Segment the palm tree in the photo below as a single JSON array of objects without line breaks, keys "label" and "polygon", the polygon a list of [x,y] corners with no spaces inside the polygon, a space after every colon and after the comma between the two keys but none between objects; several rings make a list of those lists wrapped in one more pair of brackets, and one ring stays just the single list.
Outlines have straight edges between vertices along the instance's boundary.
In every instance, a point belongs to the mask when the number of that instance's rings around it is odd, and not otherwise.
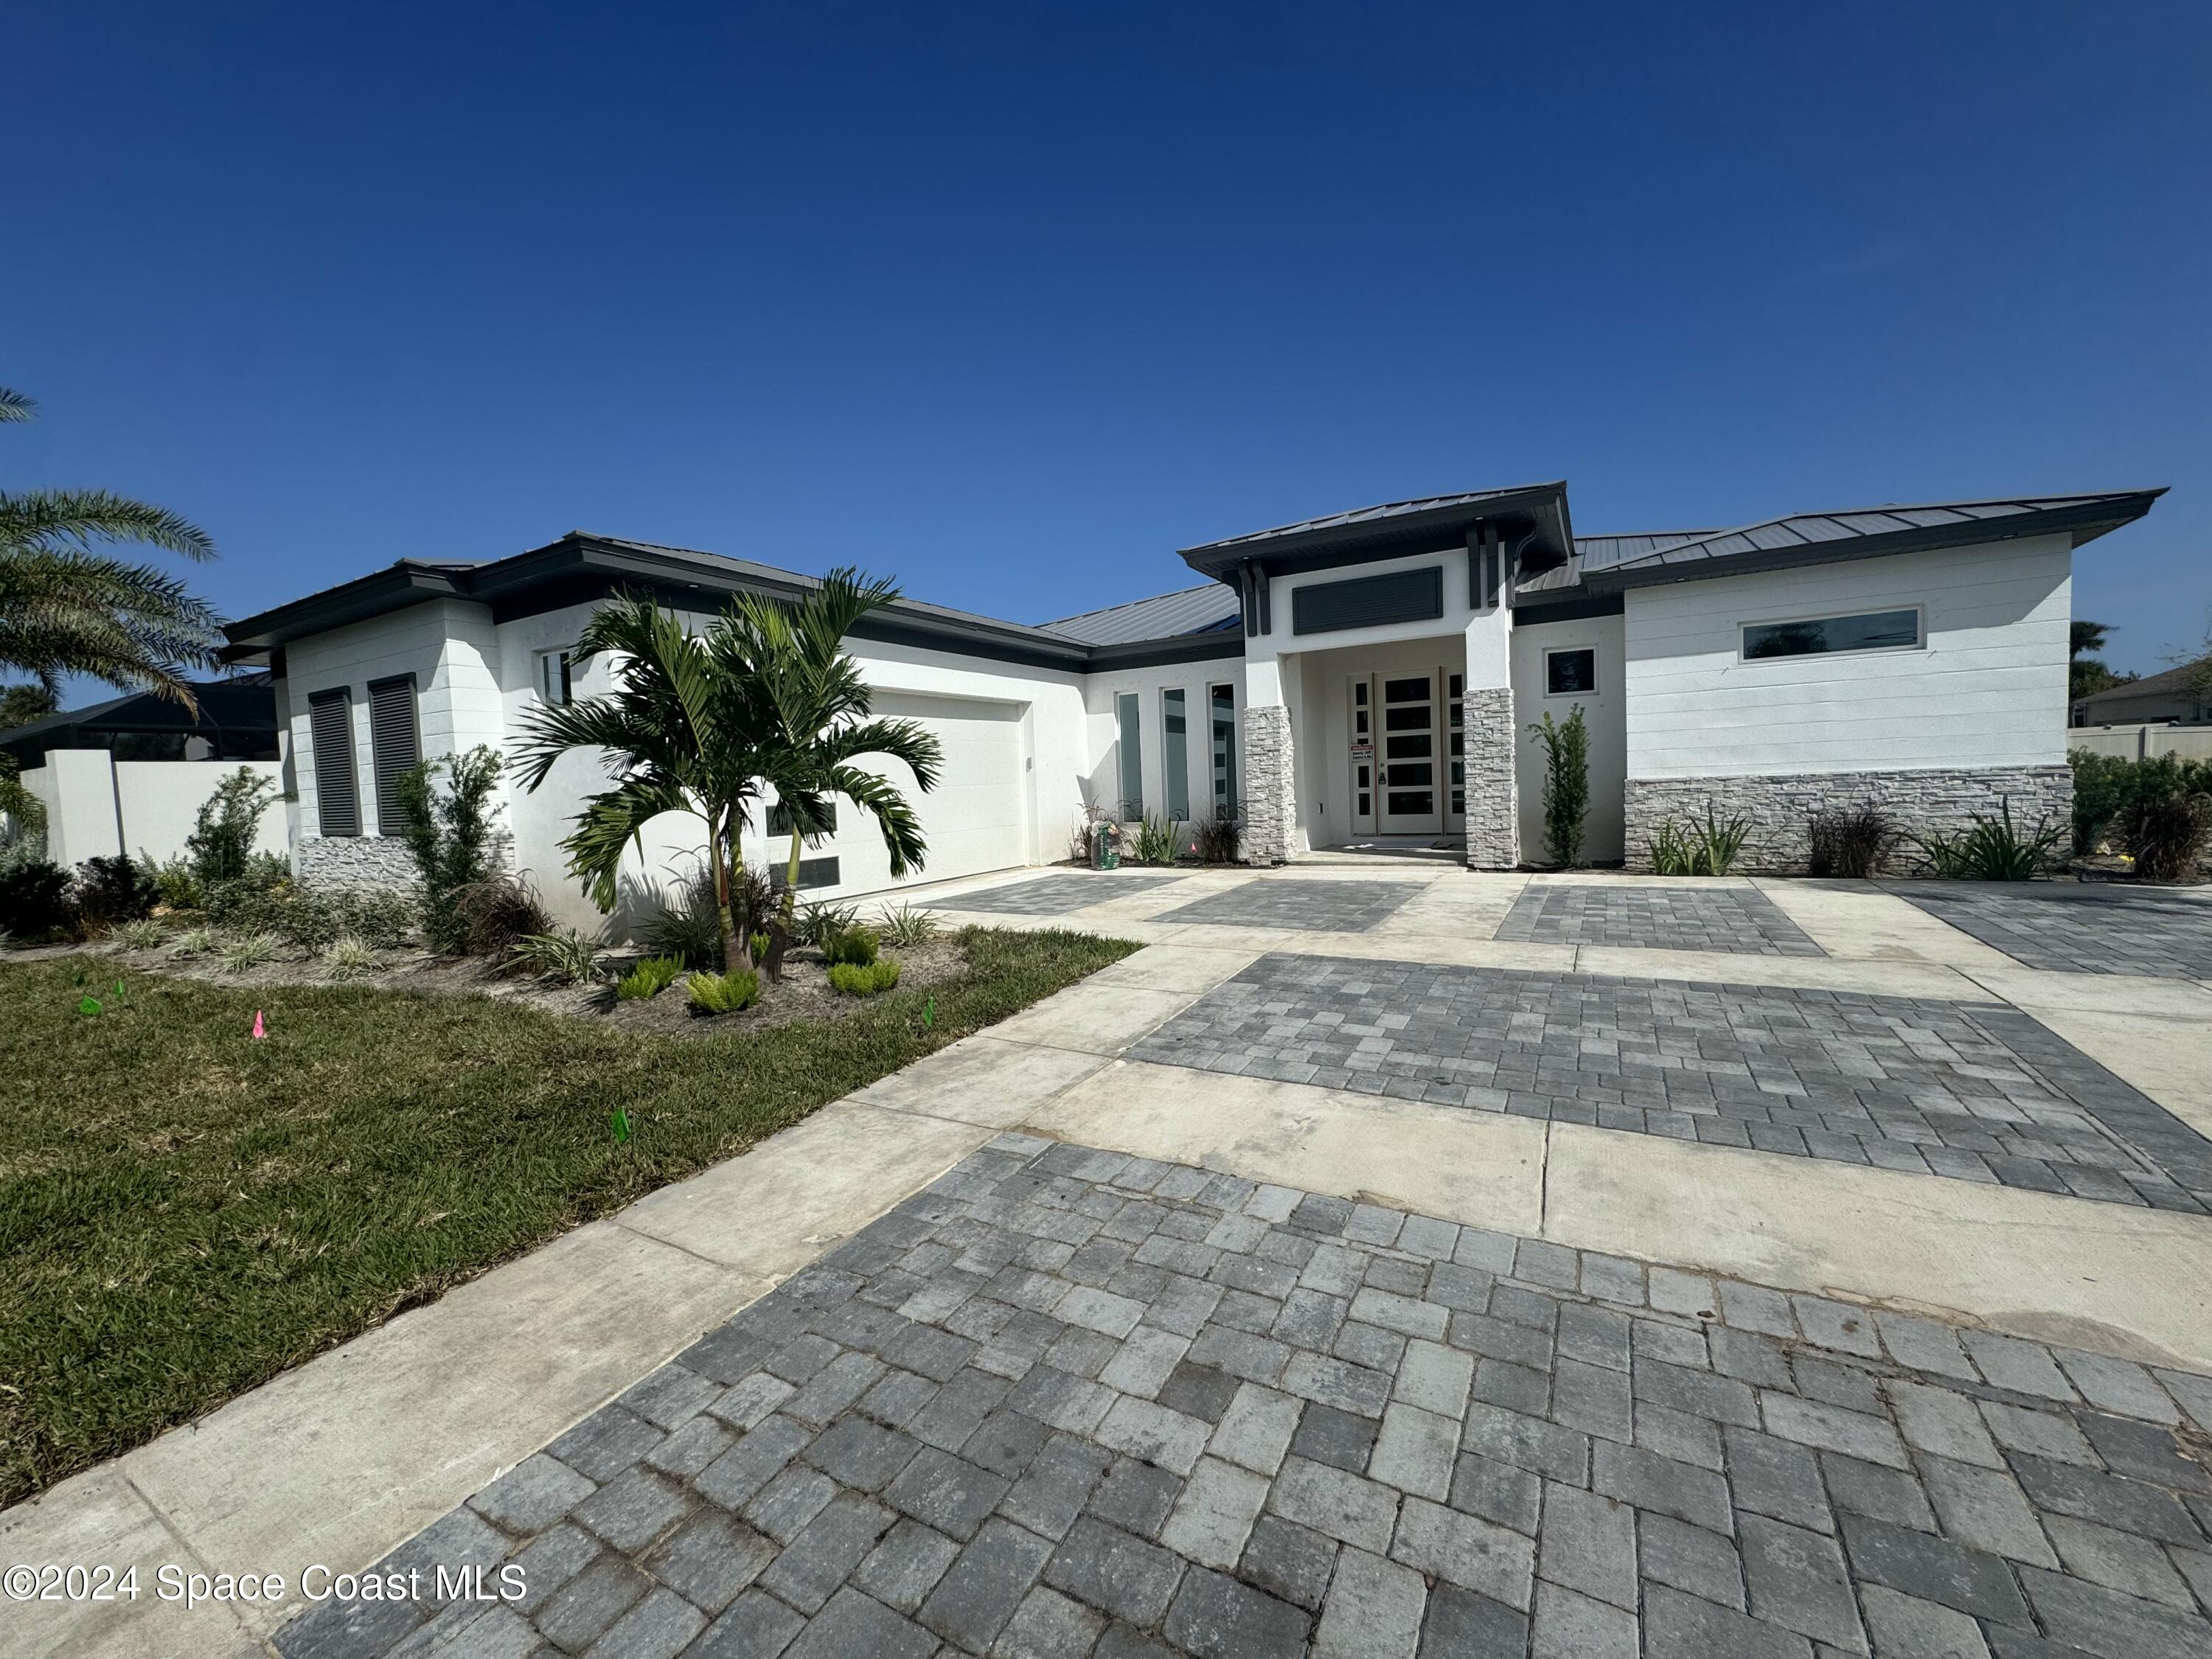
[{"label": "palm tree", "polygon": [[608,653],[617,657],[613,694],[538,709],[526,720],[520,775],[526,789],[538,789],[560,756],[574,747],[605,750],[615,784],[587,799],[563,845],[573,874],[603,912],[614,909],[620,859],[625,848],[640,842],[646,823],[664,812],[685,812],[703,820],[725,973],[745,963],[732,906],[732,878],[742,867],[741,835],[759,794],[764,715],[746,635],[726,612],[704,635],[690,635],[678,617],[646,599],[623,597],[595,612],[577,638],[576,661]]},{"label": "palm tree", "polygon": [[939,741],[914,720],[872,718],[872,692],[842,642],[860,617],[898,596],[890,582],[866,580],[851,568],[839,568],[799,600],[785,602],[748,594],[732,607],[748,635],[769,720],[763,741],[762,766],[789,819],[791,839],[781,921],[771,946],[771,963],[779,965],[794,912],[803,843],[832,828],[833,797],[843,795],[873,817],[890,856],[890,874],[899,879],[923,866],[927,848],[919,821],[898,785],[857,763],[866,757],[883,756],[905,763],[923,793],[934,788],[944,758]]},{"label": "palm tree", "polygon": [[[208,534],[173,512],[101,490],[0,491],[0,666],[26,672],[51,691],[66,674],[85,674],[126,690],[149,690],[197,709],[181,669],[213,665],[221,641],[217,615],[175,579],[152,567],[108,556],[94,550],[101,544],[143,543],[198,562],[215,555]],[[0,386],[0,424],[32,419],[36,404],[21,394]]]}]

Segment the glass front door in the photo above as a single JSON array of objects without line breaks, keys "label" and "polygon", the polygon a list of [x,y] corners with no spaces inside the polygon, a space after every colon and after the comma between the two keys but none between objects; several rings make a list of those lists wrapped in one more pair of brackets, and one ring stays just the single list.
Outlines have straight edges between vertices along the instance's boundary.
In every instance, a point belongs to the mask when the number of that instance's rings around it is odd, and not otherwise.
[{"label": "glass front door", "polygon": [[1443,828],[1443,787],[1438,747],[1437,675],[1382,677],[1380,749],[1376,757],[1380,795],[1377,829],[1383,834],[1437,832]]}]

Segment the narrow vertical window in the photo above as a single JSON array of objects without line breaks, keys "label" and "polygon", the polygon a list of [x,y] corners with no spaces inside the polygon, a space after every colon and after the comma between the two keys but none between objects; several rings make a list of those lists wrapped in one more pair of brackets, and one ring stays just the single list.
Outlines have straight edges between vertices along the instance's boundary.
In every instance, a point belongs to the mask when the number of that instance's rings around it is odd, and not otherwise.
[{"label": "narrow vertical window", "polygon": [[538,653],[538,693],[542,702],[550,707],[567,706],[573,699],[573,668],[570,653],[566,648]]},{"label": "narrow vertical window", "polygon": [[357,836],[362,830],[356,776],[349,688],[339,688],[310,695],[310,731],[316,788],[319,831],[325,837]]},{"label": "narrow vertical window", "polygon": [[1144,815],[1139,705],[1138,694],[1133,692],[1116,695],[1118,731],[1120,799],[1119,817],[1125,822],[1141,818]]},{"label": "narrow vertical window", "polygon": [[1237,725],[1233,684],[1221,684],[1209,687],[1213,797],[1217,813],[1233,816],[1238,810]]},{"label": "narrow vertical window", "polygon": [[1188,722],[1185,691],[1180,688],[1164,690],[1161,692],[1164,736],[1163,761],[1166,814],[1172,822],[1183,822],[1189,818],[1188,757]]},{"label": "narrow vertical window", "polygon": [[389,836],[401,834],[402,816],[398,792],[398,779],[421,760],[415,679],[412,674],[370,682],[368,688],[371,720],[372,755],[379,835]]}]

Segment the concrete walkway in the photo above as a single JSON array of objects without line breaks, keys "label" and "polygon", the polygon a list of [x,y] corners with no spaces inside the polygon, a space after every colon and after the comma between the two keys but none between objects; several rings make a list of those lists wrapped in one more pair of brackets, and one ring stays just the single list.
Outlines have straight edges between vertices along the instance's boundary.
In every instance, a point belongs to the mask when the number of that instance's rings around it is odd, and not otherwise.
[{"label": "concrete walkway", "polygon": [[[1045,914],[975,915],[992,926],[1072,927],[1144,940],[1150,949],[830,1109],[750,1153],[580,1230],[0,1519],[0,1564],[81,1563],[206,1571],[359,1571],[777,1284],[1009,1128],[1646,1262],[1939,1316],[1960,1324],[2192,1372],[2212,1372],[2212,1220],[2078,1198],[1122,1059],[1125,1051],[1269,952],[2009,1005],[2202,1133],[2212,1134],[2212,987],[2200,981],[2033,969],[1893,894],[1857,884],[1759,881],[1718,884],[1761,896],[1823,952],[1814,957],[1494,939],[1528,887],[1628,882],[1625,878],[1493,876],[1366,860],[1266,872],[1215,871]],[[0,1606],[11,1655],[258,1653],[301,1602],[179,1608],[146,1596],[131,1604]],[[1297,926],[1302,886],[1352,880],[1404,890],[1395,905],[1362,895],[1356,932]],[[1273,924],[1161,921],[1204,898],[1235,908],[1243,889]],[[1012,875],[951,885],[927,898],[957,921],[961,896],[1011,884]]]}]

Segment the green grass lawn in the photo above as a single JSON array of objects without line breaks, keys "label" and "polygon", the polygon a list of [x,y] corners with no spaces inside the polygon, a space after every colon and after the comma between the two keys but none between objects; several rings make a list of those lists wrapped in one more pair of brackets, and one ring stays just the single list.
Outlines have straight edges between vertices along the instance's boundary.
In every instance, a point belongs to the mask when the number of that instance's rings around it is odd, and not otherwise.
[{"label": "green grass lawn", "polygon": [[[85,957],[0,967],[0,1505],[143,1443],[333,1345],[593,1217],[736,1153],[817,1109],[1139,948],[1072,933],[968,931],[966,970],[933,987],[864,1001],[836,1020],[702,1037],[641,1036],[486,998],[346,988],[233,988],[135,973]],[[618,1143],[608,1121],[625,1108],[632,1135]],[[266,1010],[267,1039],[249,1036],[255,1009]],[[88,992],[104,1004],[96,1016],[78,1008]]]}]

